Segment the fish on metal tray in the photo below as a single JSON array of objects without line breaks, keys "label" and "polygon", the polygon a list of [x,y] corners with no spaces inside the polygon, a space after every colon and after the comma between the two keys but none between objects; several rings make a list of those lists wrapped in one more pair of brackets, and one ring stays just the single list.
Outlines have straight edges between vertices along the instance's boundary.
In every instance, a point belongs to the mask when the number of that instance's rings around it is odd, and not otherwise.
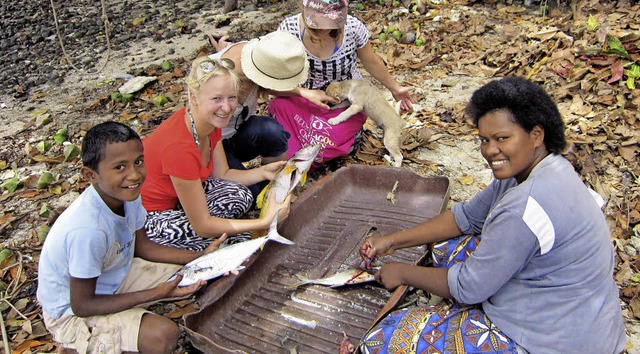
[{"label": "fish on metal tray", "polygon": [[321,149],[321,145],[311,145],[303,148],[296,152],[278,172],[266,187],[262,191],[256,199],[256,206],[264,211],[264,207],[270,198],[271,194],[275,193],[275,199],[276,203],[282,203],[286,198],[298,184],[303,185],[305,184],[308,171]]},{"label": "fish on metal tray", "polygon": [[290,288],[296,288],[303,285],[310,284],[315,284],[327,286],[334,288],[343,286],[375,281],[374,275],[374,271],[370,271],[366,269],[351,267],[346,268],[346,269],[339,271],[328,277],[316,279],[310,279],[300,274],[294,275],[301,281],[288,286]]},{"label": "fish on metal tray", "polygon": [[166,281],[172,281],[180,273],[183,277],[178,286],[186,286],[194,284],[199,280],[207,280],[215,278],[234,270],[242,269],[242,263],[255,252],[263,247],[267,241],[272,240],[284,244],[290,245],[294,243],[281,235],[277,231],[278,214],[276,214],[270,225],[267,235],[265,236],[234,244],[219,249],[195,259],[185,265]]}]

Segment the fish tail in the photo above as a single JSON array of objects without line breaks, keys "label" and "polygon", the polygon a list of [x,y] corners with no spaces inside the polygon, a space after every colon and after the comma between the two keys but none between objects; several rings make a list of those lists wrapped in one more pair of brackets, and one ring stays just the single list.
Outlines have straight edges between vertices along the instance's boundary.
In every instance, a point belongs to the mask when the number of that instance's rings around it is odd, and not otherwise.
[{"label": "fish tail", "polygon": [[279,234],[277,229],[278,217],[278,213],[276,213],[272,221],[268,230],[267,237],[269,239],[280,243],[290,245],[295,243]]},{"label": "fish tail", "polygon": [[295,274],[295,277],[297,277],[299,281],[297,282],[286,286],[286,288],[293,289],[297,288],[303,285],[310,283],[311,281],[310,279],[300,274]]}]

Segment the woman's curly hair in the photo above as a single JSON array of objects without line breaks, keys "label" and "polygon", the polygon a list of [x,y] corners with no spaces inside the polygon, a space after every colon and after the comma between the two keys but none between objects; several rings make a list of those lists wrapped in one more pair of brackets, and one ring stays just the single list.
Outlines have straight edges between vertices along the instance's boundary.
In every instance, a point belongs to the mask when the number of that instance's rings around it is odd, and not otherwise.
[{"label": "woman's curly hair", "polygon": [[518,124],[529,133],[537,124],[544,128],[544,143],[549,152],[557,154],[561,153],[567,145],[565,137],[565,126],[557,106],[545,90],[535,83],[520,77],[513,76],[489,82],[474,92],[466,109],[466,113],[477,127],[479,119],[490,112],[501,109],[508,109]]}]

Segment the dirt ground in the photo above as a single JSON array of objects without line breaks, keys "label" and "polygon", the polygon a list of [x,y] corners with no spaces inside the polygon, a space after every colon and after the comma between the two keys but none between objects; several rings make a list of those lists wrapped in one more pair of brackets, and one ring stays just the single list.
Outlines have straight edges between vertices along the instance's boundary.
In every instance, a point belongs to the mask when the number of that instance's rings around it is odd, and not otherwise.
[{"label": "dirt ground", "polygon": [[[162,117],[166,117],[184,102],[181,91],[172,92],[168,105],[155,111],[150,103],[150,95],[140,94],[138,103],[127,106],[109,103],[110,94],[124,82],[121,78],[127,75],[140,75],[167,60],[182,68],[202,50],[212,50],[204,36],[207,32],[227,32],[240,39],[248,39],[274,28],[293,7],[259,4],[255,11],[251,11],[253,4],[240,1],[242,11],[224,15],[217,7],[206,8],[196,17],[194,29],[173,38],[170,43],[144,38],[131,41],[126,49],[114,51],[102,71],[81,72],[70,68],[62,85],[41,85],[31,90],[26,98],[0,94],[0,138],[3,146],[0,150],[0,160],[6,161],[7,166],[0,169],[0,180],[5,181],[13,176],[14,170],[18,170],[25,185],[33,187],[39,175],[45,170],[53,173],[61,190],[42,193],[26,188],[22,197],[12,197],[3,189],[0,230],[0,248],[20,249],[27,243],[32,251],[21,250],[25,255],[25,274],[34,274],[37,260],[38,230],[47,223],[46,213],[42,213],[43,203],[50,212],[66,207],[82,190],[77,159],[70,162],[59,161],[63,146],[57,146],[57,156],[24,163],[26,156],[38,156],[36,144],[52,136],[61,128],[68,129],[70,142],[77,142],[88,128],[97,123],[108,120],[122,120],[128,114],[137,117],[128,121],[142,133],[148,132]],[[487,185],[492,177],[471,134],[460,134],[461,129],[455,118],[474,90],[491,79],[491,75],[475,75],[462,71],[449,71],[441,75],[436,64],[390,66],[392,74],[400,81],[414,86],[415,113],[403,116],[416,130],[423,126],[432,130],[426,142],[408,152],[411,156],[403,166],[425,176],[445,175],[450,179],[450,203],[466,200]],[[29,297],[33,303],[25,307],[31,311],[29,317],[34,325],[38,321],[37,306],[34,302],[35,279],[26,279],[14,293],[16,297]],[[640,353],[640,330],[633,315],[626,308],[625,319],[630,341],[627,353]],[[381,22],[395,20],[404,14],[401,6],[386,10],[371,6],[370,14],[363,10],[358,17],[378,16]],[[12,346],[28,339],[47,341],[46,336],[25,334],[17,327],[9,327]],[[391,44],[376,46],[382,58],[389,58],[389,53],[395,50]],[[450,14],[477,11],[468,7],[461,9],[450,3],[447,8]],[[96,55],[95,68],[100,68],[106,59],[104,55]],[[433,2],[431,8],[443,11],[444,4]],[[378,33],[383,25],[371,25],[372,33]],[[453,118],[441,113],[446,111],[454,112]],[[168,83],[179,81],[179,77],[173,77]],[[355,163],[372,163],[355,159]],[[414,55],[430,55],[427,51]],[[139,118],[150,115],[148,121]],[[371,136],[377,136],[374,128]]]}]

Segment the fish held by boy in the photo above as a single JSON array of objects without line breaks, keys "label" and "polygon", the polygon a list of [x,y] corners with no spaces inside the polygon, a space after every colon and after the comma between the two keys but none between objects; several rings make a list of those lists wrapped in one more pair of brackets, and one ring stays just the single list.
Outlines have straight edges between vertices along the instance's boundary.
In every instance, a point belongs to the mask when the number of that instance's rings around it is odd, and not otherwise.
[{"label": "fish held by boy", "polygon": [[232,271],[242,269],[242,263],[255,252],[260,249],[270,240],[289,245],[295,243],[280,235],[277,230],[278,215],[277,212],[270,225],[267,235],[224,247],[195,259],[184,266],[166,281],[172,281],[178,275],[182,275],[183,277],[178,286],[188,286],[196,283],[200,280],[209,280],[220,276]]},{"label": "fish held by boy", "polygon": [[315,284],[327,286],[334,288],[343,286],[375,281],[374,271],[355,267],[349,267],[328,277],[316,279],[310,279],[300,274],[294,275],[301,281],[287,286],[289,288],[296,288],[303,285],[310,284]]},{"label": "fish held by boy", "polygon": [[321,145],[309,145],[297,151],[277,173],[269,183],[256,198],[256,206],[261,209],[261,213],[265,210],[265,206],[271,195],[275,193],[275,202],[279,204],[283,202],[286,198],[298,184],[303,185],[305,184],[308,171],[321,149]]}]

